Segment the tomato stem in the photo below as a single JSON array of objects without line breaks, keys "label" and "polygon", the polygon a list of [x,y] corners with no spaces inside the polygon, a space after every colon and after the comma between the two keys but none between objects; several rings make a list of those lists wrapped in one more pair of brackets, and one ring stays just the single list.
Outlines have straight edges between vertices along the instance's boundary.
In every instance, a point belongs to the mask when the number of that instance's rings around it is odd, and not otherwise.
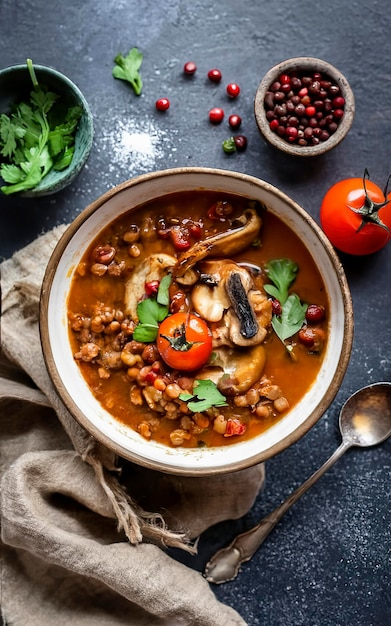
[{"label": "tomato stem", "polygon": [[357,209],[349,205],[347,205],[350,210],[362,217],[362,221],[356,231],[358,233],[364,228],[366,224],[371,223],[376,224],[385,230],[389,233],[390,231],[389,227],[385,224],[382,221],[378,214],[379,210],[385,206],[391,201],[387,199],[389,181],[391,180],[391,175],[388,176],[384,190],[385,201],[381,203],[374,202],[368,195],[366,185],[366,180],[370,178],[368,170],[365,169],[363,177],[363,184],[365,195],[365,200],[363,206]]},{"label": "tomato stem", "polygon": [[194,345],[199,345],[203,342],[191,342],[186,339],[186,328],[184,322],[180,327],[176,328],[174,332],[172,337],[165,335],[160,335],[169,342],[170,346],[175,350],[183,352],[189,351]]}]

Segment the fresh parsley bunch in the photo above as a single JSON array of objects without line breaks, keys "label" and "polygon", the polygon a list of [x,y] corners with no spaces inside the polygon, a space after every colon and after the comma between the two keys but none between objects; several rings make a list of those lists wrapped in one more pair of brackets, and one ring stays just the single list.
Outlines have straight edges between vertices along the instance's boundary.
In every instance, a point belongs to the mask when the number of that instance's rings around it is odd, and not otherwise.
[{"label": "fresh parsley bunch", "polygon": [[59,95],[39,86],[31,59],[27,59],[27,64],[33,87],[28,101],[17,104],[9,116],[4,113],[0,115],[0,152],[1,158],[0,175],[6,184],[0,187],[1,191],[7,195],[29,190],[35,188],[46,175],[53,169],[60,171],[69,166],[73,157],[75,146],[75,135],[78,123],[83,109],[79,106],[70,107],[60,119],[55,104],[60,99]]}]

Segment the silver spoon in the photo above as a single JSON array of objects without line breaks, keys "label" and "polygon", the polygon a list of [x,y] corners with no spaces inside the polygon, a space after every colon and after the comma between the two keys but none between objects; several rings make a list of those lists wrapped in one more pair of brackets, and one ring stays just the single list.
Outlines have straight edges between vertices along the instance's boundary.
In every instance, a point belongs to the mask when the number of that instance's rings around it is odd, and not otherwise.
[{"label": "silver spoon", "polygon": [[384,382],[370,385],[357,391],[346,401],[341,410],[339,418],[339,425],[342,436],[342,443],[322,466],[289,496],[286,500],[251,529],[238,535],[229,545],[216,552],[206,565],[205,572],[206,579],[210,582],[218,584],[232,580],[237,576],[242,563],[248,562],[278,522],[287,511],[351,446],[369,447],[379,444],[388,438],[391,434],[391,382]]}]

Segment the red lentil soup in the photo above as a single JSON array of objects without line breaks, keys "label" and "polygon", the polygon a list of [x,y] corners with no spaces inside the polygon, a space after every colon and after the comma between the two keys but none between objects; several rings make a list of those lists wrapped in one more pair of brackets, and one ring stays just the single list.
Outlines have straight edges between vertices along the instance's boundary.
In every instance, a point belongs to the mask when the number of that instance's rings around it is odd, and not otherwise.
[{"label": "red lentil soup", "polygon": [[[321,366],[328,330],[328,297],[322,277],[304,244],[290,228],[264,206],[245,198],[209,191],[173,194],[147,203],[122,215],[102,230],[89,247],[75,271],[68,299],[69,336],[74,356],[94,396],[116,419],[138,431],[141,436],[172,446],[194,447],[227,445],[256,436],[270,427],[300,400],[315,380]],[[293,268],[293,273],[284,288],[280,280]]]}]

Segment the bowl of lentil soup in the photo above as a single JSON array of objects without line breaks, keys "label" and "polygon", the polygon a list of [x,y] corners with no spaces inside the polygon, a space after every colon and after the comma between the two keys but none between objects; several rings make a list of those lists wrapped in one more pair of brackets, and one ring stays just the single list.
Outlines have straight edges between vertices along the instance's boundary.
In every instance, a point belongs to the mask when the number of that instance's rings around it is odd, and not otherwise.
[{"label": "bowl of lentil soup", "polygon": [[335,397],[350,357],[353,330],[351,298],[342,266],[326,237],[305,210],[272,185],[251,176],[207,168],[179,168],[139,176],[112,189],[87,207],[65,231],[50,259],[43,282],[40,316],[41,338],[46,365],[57,392],[76,420],[92,435],[122,457],[147,467],[180,475],[209,475],[238,470],[266,460],[296,441],[314,425]]},{"label": "bowl of lentil soup", "polygon": [[312,57],[295,57],[283,61],[270,68],[259,84],[255,97],[254,106],[255,119],[260,132],[267,143],[287,154],[303,157],[316,156],[327,153],[339,144],[346,136],[352,126],[355,110],[354,94],[347,79],[337,68],[326,61]]}]

